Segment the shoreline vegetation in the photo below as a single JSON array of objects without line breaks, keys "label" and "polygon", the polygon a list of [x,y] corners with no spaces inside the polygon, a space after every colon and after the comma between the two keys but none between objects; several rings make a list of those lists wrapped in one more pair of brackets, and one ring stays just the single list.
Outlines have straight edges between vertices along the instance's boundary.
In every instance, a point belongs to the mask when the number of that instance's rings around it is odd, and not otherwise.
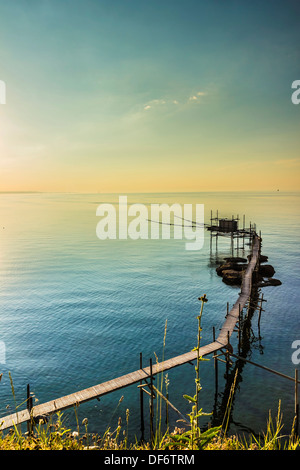
[{"label": "shoreline vegetation", "polygon": [[[35,427],[33,432],[28,432],[23,433],[17,425],[7,433],[0,432],[0,451],[23,450],[78,450],[127,451],[163,451],[234,450],[240,451],[277,450],[300,450],[300,439],[295,430],[294,421],[290,435],[281,434],[283,426],[281,409],[281,405],[279,401],[278,412],[274,421],[270,414],[265,429],[258,437],[253,435],[249,436],[227,435],[228,418],[230,407],[230,400],[221,426],[209,429],[203,432],[191,422],[190,430],[176,426],[173,431],[167,430],[163,435],[159,426],[156,430],[153,441],[142,441],[128,442],[128,436],[129,410],[127,410],[124,426],[120,416],[115,429],[107,428],[103,435],[89,434],[87,418],[83,419],[81,426],[77,422],[77,430],[73,431],[65,427],[62,413],[58,411],[55,422],[52,418],[46,425],[42,419]],[[195,416],[193,410],[191,415]]]}]

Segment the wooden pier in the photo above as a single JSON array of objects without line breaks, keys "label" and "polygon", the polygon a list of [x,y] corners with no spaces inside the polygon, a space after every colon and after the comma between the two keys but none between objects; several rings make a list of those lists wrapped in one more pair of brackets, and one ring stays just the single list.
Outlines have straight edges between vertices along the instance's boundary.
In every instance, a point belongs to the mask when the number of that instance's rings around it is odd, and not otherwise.
[{"label": "wooden pier", "polygon": [[0,418],[0,431],[16,425],[50,415],[57,412],[83,403],[147,379],[151,379],[155,375],[159,373],[193,361],[197,359],[197,355],[204,356],[214,353],[223,348],[229,349],[229,339],[240,317],[240,313],[250,299],[252,287],[252,281],[257,267],[258,269],[261,247],[261,239],[254,231],[252,242],[252,255],[244,275],[239,296],[235,304],[226,316],[226,318],[217,338],[211,343],[199,348],[199,352],[195,350],[186,353],[166,360],[162,362],[151,365],[151,372],[149,367],[143,368],[122,376],[80,391],[47,402],[33,407],[29,407],[16,413]]}]

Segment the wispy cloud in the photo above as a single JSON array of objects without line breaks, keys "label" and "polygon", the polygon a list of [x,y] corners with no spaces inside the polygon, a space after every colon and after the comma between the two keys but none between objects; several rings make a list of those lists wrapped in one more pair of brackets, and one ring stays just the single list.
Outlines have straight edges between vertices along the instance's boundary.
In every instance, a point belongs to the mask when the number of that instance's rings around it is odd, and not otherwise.
[{"label": "wispy cloud", "polygon": [[145,103],[144,110],[148,110],[154,107],[165,105],[167,103],[166,100],[162,99],[156,99],[152,100],[146,104]]},{"label": "wispy cloud", "polygon": [[200,102],[202,97],[207,95],[207,93],[202,91],[199,91],[194,94],[188,97],[184,97],[183,99],[176,98],[168,99],[164,98],[158,99],[154,99],[144,104],[144,110],[147,111],[160,107],[164,106],[181,105],[185,105],[190,103],[193,102],[193,103]]},{"label": "wispy cloud", "polygon": [[195,94],[189,97],[189,101],[195,102],[199,101],[201,97],[206,95],[207,93],[200,91]]}]

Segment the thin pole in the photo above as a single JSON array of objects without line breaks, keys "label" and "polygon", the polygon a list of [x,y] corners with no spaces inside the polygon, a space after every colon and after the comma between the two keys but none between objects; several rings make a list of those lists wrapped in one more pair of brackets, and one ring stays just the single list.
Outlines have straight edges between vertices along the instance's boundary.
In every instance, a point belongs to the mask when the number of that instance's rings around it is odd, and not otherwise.
[{"label": "thin pole", "polygon": [[238,330],[238,352],[240,356],[241,350],[241,307],[239,303],[239,313]]},{"label": "thin pole", "polygon": [[[218,387],[218,362],[216,353],[214,353],[214,360],[215,378],[215,393],[217,393]],[[214,343],[216,339],[215,331],[215,327],[213,325],[213,339]]]},{"label": "thin pole", "polygon": [[[272,373],[286,379],[293,381],[295,381],[295,378],[288,376],[287,375],[277,371],[249,360],[241,356],[239,356],[233,353],[230,353],[230,356],[235,357],[235,358],[258,367],[262,369]],[[299,380],[297,378],[297,380],[299,384]]]},{"label": "thin pole", "polygon": [[263,299],[263,295],[262,293],[260,306],[259,308],[258,323],[258,328],[260,328],[260,322],[261,318],[262,306]]},{"label": "thin pole", "polygon": [[215,246],[217,252],[218,240],[218,234],[219,226],[219,222],[218,209],[216,212],[216,223],[217,229],[215,237],[216,241],[215,242]]},{"label": "thin pole", "polygon": [[243,249],[244,251],[244,247],[245,233],[245,215],[243,215]]},{"label": "thin pole", "polygon": [[[144,441],[144,428],[145,430],[144,423],[144,411],[143,396],[143,392],[141,388],[140,389],[140,412],[141,426],[140,431],[141,429],[141,440]],[[142,369],[142,353],[140,353],[140,369]],[[140,384],[142,384],[142,381],[140,381]]]},{"label": "thin pole", "polygon": [[212,232],[213,234],[212,229],[212,209],[211,211],[211,215],[210,222],[211,220],[210,228],[211,226],[210,235],[210,250],[212,253],[212,235],[213,237]]},{"label": "thin pole", "polygon": [[30,395],[30,386],[31,385],[27,384],[27,408],[29,412],[30,418],[27,422],[27,430],[30,435],[32,432],[31,414],[32,406],[32,398]]},{"label": "thin pole", "polygon": [[227,333],[227,343],[226,360],[226,379],[228,379],[229,367],[229,340],[230,336],[229,335],[229,330]]},{"label": "thin pole", "polygon": [[150,400],[150,443],[151,449],[152,451],[154,439],[153,420],[153,414],[154,410],[153,405],[153,381],[152,362],[152,358],[150,358],[150,393],[151,391]]}]

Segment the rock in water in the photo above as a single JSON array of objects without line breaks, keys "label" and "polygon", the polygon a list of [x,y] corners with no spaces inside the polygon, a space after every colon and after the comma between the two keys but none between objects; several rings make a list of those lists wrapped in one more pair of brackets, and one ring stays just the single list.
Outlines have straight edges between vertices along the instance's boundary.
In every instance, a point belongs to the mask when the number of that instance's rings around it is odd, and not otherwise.
[{"label": "rock in water", "polygon": [[276,286],[282,285],[282,282],[280,280],[272,278],[270,278],[266,280],[263,280],[257,284],[257,287]]},{"label": "rock in water", "polygon": [[269,277],[267,278],[273,277],[273,276],[275,273],[275,269],[270,265],[264,265],[259,267],[259,274],[263,277]]},{"label": "rock in water", "polygon": [[234,285],[238,286],[241,285],[243,276],[242,273],[242,271],[238,271],[231,269],[226,270],[222,271],[223,282],[229,285]]}]

